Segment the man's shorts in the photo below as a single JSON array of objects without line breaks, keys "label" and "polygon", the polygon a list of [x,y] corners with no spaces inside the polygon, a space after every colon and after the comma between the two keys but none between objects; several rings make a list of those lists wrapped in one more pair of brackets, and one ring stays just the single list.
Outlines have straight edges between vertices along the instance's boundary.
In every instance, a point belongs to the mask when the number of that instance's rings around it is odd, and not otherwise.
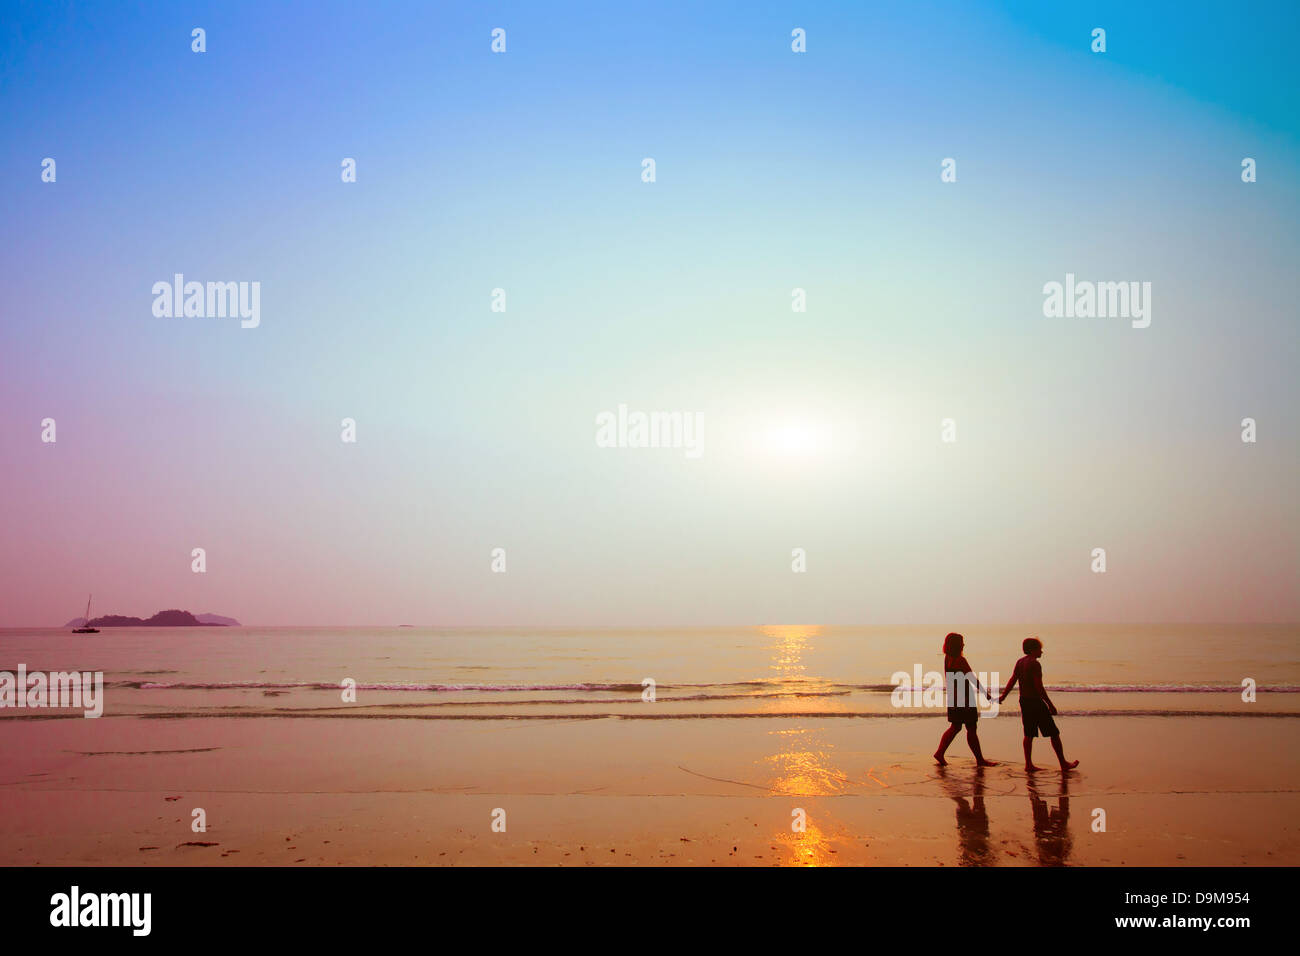
[{"label": "man's shorts", "polygon": [[1022,724],[1024,736],[1030,738],[1041,735],[1046,738],[1054,737],[1059,735],[1059,731],[1045,702],[1036,698],[1021,698],[1020,703]]}]

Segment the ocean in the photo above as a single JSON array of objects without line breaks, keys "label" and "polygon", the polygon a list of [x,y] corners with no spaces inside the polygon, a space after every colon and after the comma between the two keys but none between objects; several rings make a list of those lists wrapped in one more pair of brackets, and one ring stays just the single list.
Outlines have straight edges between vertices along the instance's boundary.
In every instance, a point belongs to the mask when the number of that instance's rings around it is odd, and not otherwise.
[{"label": "ocean", "polygon": [[[933,717],[942,707],[898,707],[895,675],[942,671],[941,631],[885,627],[762,626],[701,628],[363,627],[114,628],[95,635],[74,635],[65,629],[0,629],[0,670],[104,672],[105,716],[357,719],[371,717],[441,720],[786,718],[803,715],[831,718]],[[1297,715],[1300,690],[1300,625],[1105,625],[1004,626],[966,631],[966,654],[976,672],[1005,685],[1026,635],[1043,638],[1045,684],[1063,715]],[[1243,699],[1243,682],[1254,682],[1255,700]]]}]

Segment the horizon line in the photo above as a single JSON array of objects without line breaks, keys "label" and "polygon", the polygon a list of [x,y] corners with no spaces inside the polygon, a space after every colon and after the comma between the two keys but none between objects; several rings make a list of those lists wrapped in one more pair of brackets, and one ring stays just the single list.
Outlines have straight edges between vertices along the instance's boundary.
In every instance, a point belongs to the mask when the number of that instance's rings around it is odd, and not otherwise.
[{"label": "horizon line", "polygon": [[[263,624],[211,625],[207,626],[249,628],[333,628],[428,628],[451,629],[527,628],[547,629],[568,628],[591,630],[604,629],[611,630],[655,628],[672,629],[714,629],[780,627],[838,627],[842,628],[895,627],[920,628],[930,625],[889,621],[866,623],[825,622],[821,623],[666,623],[660,622],[638,623],[435,623],[340,623]],[[1039,621],[995,621],[969,622],[962,626],[985,628],[1035,626],[1045,627],[1114,625],[1169,626],[1300,626],[1300,620],[1059,620]],[[65,624],[0,624],[0,630],[40,629],[45,630],[62,630],[72,625]],[[132,626],[111,628],[126,630]],[[159,627],[146,625],[151,630]]]}]

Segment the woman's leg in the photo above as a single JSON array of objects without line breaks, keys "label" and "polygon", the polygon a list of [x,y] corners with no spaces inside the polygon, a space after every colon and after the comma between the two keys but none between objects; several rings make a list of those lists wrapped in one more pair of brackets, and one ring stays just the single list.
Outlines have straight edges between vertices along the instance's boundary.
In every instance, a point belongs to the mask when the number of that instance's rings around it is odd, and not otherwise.
[{"label": "woman's leg", "polygon": [[943,756],[957,734],[960,725],[952,722],[942,735],[938,749],[933,756],[940,765],[946,765],[946,761]]},{"label": "woman's leg", "polygon": [[996,762],[986,760],[983,755],[975,726],[972,724],[967,726],[967,738],[968,744],[977,761],[977,764],[981,766],[996,766]]}]

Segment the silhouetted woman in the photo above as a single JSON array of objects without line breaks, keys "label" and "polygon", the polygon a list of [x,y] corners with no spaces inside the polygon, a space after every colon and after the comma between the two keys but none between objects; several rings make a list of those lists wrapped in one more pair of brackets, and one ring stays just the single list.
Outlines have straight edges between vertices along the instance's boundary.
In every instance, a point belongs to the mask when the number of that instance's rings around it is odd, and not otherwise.
[{"label": "silhouetted woman", "polygon": [[945,681],[947,700],[947,718],[950,725],[944,732],[934,756],[940,765],[946,765],[944,754],[962,726],[966,727],[967,742],[979,766],[995,766],[997,762],[986,760],[983,756],[976,728],[978,713],[976,691],[990,696],[978,681],[963,654],[964,640],[962,634],[948,633],[943,642]]}]

